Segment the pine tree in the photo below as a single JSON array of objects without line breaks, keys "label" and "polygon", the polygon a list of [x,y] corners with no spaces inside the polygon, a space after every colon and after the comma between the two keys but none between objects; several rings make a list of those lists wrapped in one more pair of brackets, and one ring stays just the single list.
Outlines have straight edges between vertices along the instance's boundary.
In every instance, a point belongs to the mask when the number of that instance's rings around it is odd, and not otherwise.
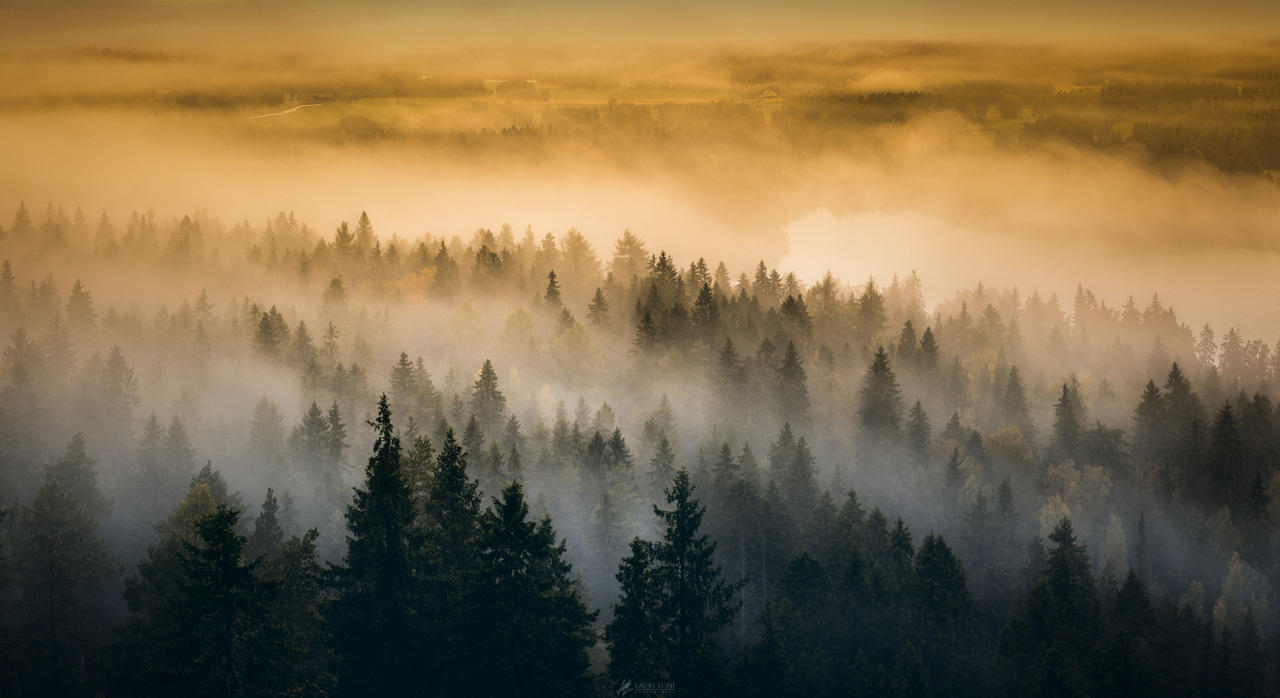
[{"label": "pine tree", "polygon": [[282,484],[285,476],[284,467],[285,463],[284,452],[284,418],[275,404],[264,395],[256,404],[250,429],[248,453],[252,463],[269,473],[276,484]]},{"label": "pine tree", "polygon": [[896,358],[899,366],[916,366],[919,349],[919,342],[912,322],[909,318],[904,324],[898,340]]},{"label": "pine tree", "polygon": [[1224,506],[1242,509],[1247,493],[1247,476],[1243,471],[1243,456],[1238,428],[1231,402],[1224,402],[1214,420],[1210,434],[1209,449],[1206,460],[1192,476],[1192,483],[1195,488],[1195,497],[1210,513]]},{"label": "pine tree", "polygon": [[719,411],[729,423],[736,423],[743,412],[743,401],[747,388],[746,368],[740,357],[731,338],[727,337],[719,353],[716,371],[713,380]]},{"label": "pine tree", "polygon": [[1068,384],[1064,384],[1059,400],[1055,403],[1055,419],[1053,429],[1053,450],[1059,460],[1074,459],[1078,457],[1080,444],[1083,419],[1083,407],[1077,390]]},{"label": "pine tree", "polygon": [[809,422],[809,398],[806,383],[806,372],[794,342],[789,341],[780,364],[776,370],[777,412],[779,421],[793,423],[802,430]]},{"label": "pine tree", "polygon": [[131,433],[133,428],[133,413],[139,402],[137,394],[137,384],[133,368],[127,361],[122,349],[117,345],[113,345],[109,351],[104,363],[99,387],[103,412],[108,420],[109,429]]},{"label": "pine tree", "polygon": [[254,347],[263,355],[270,358],[281,358],[284,349],[287,345],[289,340],[289,330],[285,320],[276,307],[272,306],[268,311],[261,314],[257,326],[254,338]]},{"label": "pine tree", "polygon": [[389,392],[390,405],[401,414],[407,416],[414,413],[419,392],[419,382],[416,367],[405,352],[401,352],[398,361],[392,368],[390,377]]},{"label": "pine tree", "polygon": [[40,350],[42,355],[44,368],[52,373],[51,377],[55,379],[70,375],[75,371],[77,358],[75,343],[67,326],[63,320],[60,312],[55,311],[40,342]]},{"label": "pine tree", "polygon": [[[479,376],[475,382],[472,390],[471,403],[472,412],[479,421],[479,426],[484,433],[495,435],[501,432],[506,405],[506,398],[498,388],[498,377],[490,360],[486,359],[481,368]],[[471,453],[474,458],[479,453]]]},{"label": "pine tree", "polygon": [[1159,389],[1150,379],[1145,386],[1139,402],[1133,413],[1134,422],[1132,454],[1140,479],[1150,485],[1156,483],[1158,475],[1156,470],[1163,465],[1164,456],[1168,451],[1167,443],[1165,402]]},{"label": "pine tree", "polygon": [[279,502],[272,489],[268,488],[267,493],[259,514],[254,523],[253,531],[247,540],[244,549],[245,560],[252,562],[267,558],[269,565],[279,557],[285,540],[285,533],[279,521]]},{"label": "pine tree", "polygon": [[332,475],[327,467],[328,420],[314,400],[304,414],[300,425],[292,430],[288,441],[293,463],[296,470],[314,478],[326,478]]},{"label": "pine tree", "polygon": [[861,390],[858,410],[859,426],[863,434],[873,440],[896,439],[900,432],[902,404],[899,387],[895,376],[889,364],[888,356],[883,347],[879,347],[875,353],[873,359],[866,372]]},{"label": "pine tree", "polygon": [[626,682],[654,681],[663,676],[669,663],[668,642],[660,609],[662,591],[654,572],[656,565],[653,543],[637,538],[630,543],[630,554],[621,561],[616,576],[620,589],[619,600],[612,606],[613,620],[605,627],[604,638],[609,651],[609,674],[616,685]]},{"label": "pine tree", "polygon": [[20,201],[19,206],[15,213],[13,223],[10,229],[11,234],[18,239],[23,239],[28,237],[34,233],[34,228],[29,211],[25,205],[25,201]]},{"label": "pine tree", "polygon": [[141,493],[140,501],[144,504],[139,513],[144,517],[143,526],[148,527],[162,517],[167,503],[175,500],[182,492],[183,484],[189,481],[194,465],[194,457],[180,420],[175,416],[167,431],[161,427],[157,418],[153,413],[144,426],[137,457],[138,468],[134,475],[136,490]]},{"label": "pine tree", "polygon": [[963,462],[959,447],[955,447],[944,468],[944,485],[948,496],[943,505],[950,508],[958,507],[964,496],[964,486],[966,475],[962,466]]},{"label": "pine tree", "polygon": [[200,524],[221,511],[238,512],[237,497],[230,495],[219,473],[207,464],[191,481],[186,495],[157,529],[160,537],[147,548],[145,558],[138,563],[136,576],[126,578],[124,595],[131,614],[121,630],[121,664],[130,668],[122,678],[130,694],[164,695],[190,689],[191,654],[198,649],[199,642],[192,642],[188,609],[183,606],[184,587],[188,584],[186,563],[187,546],[201,541]]},{"label": "pine tree", "polygon": [[72,485],[84,490],[85,482],[64,482],[55,469],[50,469],[33,501],[19,519],[13,553],[20,595],[15,619],[24,652],[20,662],[9,669],[20,673],[22,683],[30,695],[63,695],[86,694],[85,655],[95,649],[95,620],[90,609],[100,588],[119,571],[107,545],[97,534],[97,518],[86,506]]},{"label": "pine tree", "polygon": [[354,236],[354,244],[358,251],[367,251],[374,247],[375,243],[374,233],[372,224],[367,212],[362,211],[358,219]]},{"label": "pine tree", "polygon": [[649,356],[656,352],[659,347],[659,329],[651,310],[644,310],[636,327],[634,343],[637,352],[642,356]]},{"label": "pine tree", "polygon": [[1048,690],[1067,695],[1086,695],[1088,691],[1088,663],[1099,625],[1098,600],[1085,548],[1076,541],[1069,519],[1063,519],[1049,538],[1055,545],[1017,616],[1005,627],[1000,640],[1002,653],[1023,670],[1028,690],[1044,696]]},{"label": "pine tree", "polygon": [[216,510],[195,523],[199,542],[184,541],[180,561],[183,574],[172,601],[174,609],[189,621],[177,623],[177,633],[164,639],[172,644],[174,665],[170,670],[179,673],[180,681],[195,695],[246,695],[266,682],[266,647],[259,626],[268,606],[264,587],[255,576],[256,562],[243,563],[244,537],[235,532],[240,512],[221,504]]},{"label": "pine tree", "polygon": [[879,332],[885,328],[887,314],[885,310],[883,297],[876,287],[874,280],[869,279],[862,295],[858,299],[856,306],[854,321],[854,328],[856,340],[860,346],[869,346]]},{"label": "pine tree", "polygon": [[[468,476],[466,455],[450,430],[446,430],[424,503],[423,548],[419,564],[425,579],[423,617],[429,625],[429,636],[439,638],[462,638],[472,620],[470,606],[467,602],[475,581],[479,557],[478,523],[480,514],[479,483]],[[436,643],[426,650],[428,659],[439,669],[432,682],[444,692],[461,690],[475,679],[470,673],[471,649],[455,640],[443,645]]]},{"label": "pine tree", "polygon": [[264,684],[269,694],[322,696],[330,694],[338,679],[333,673],[332,640],[329,636],[325,616],[325,572],[320,563],[316,546],[317,532],[312,528],[300,538],[295,536],[284,542],[277,556],[263,572],[262,579],[272,592],[264,620],[267,648],[264,653],[268,665]]},{"label": "pine tree", "polygon": [[959,640],[967,630],[972,610],[972,602],[960,561],[954,554],[941,536],[930,534],[925,537],[916,556],[911,594],[913,613],[922,642],[945,648]]},{"label": "pine tree", "polygon": [[694,304],[692,316],[692,320],[698,336],[709,346],[715,346],[715,341],[720,331],[720,309],[717,301],[709,285],[703,283]]},{"label": "pine tree", "polygon": [[550,518],[530,522],[521,486],[512,482],[479,518],[479,578],[472,605],[478,612],[469,641],[477,643],[472,652],[475,669],[470,691],[477,695],[504,695],[559,696],[583,693],[589,688],[587,649],[595,640],[591,625],[597,613],[587,611],[572,578],[570,565],[564,561],[565,542],[557,542]]},{"label": "pine tree", "polygon": [[714,635],[731,621],[737,608],[733,600],[742,584],[726,584],[714,559],[716,544],[700,531],[704,509],[694,497],[687,471],[680,470],[666,496],[670,509],[653,508],[667,529],[655,548],[656,576],[661,595],[658,609],[668,636],[669,648],[668,675],[682,694],[703,695],[716,685],[719,661]]},{"label": "pine tree", "polygon": [[544,301],[550,306],[554,308],[558,308],[563,306],[561,295],[560,285],[557,279],[555,271],[551,270],[548,274],[547,279],[548,280],[544,296]]},{"label": "pine tree", "polygon": [[325,443],[325,453],[326,457],[325,464],[334,474],[334,479],[338,480],[338,469],[345,464],[346,434],[346,427],[342,420],[338,404],[335,400],[331,405],[326,417],[328,428],[327,437]]},{"label": "pine tree", "polygon": [[648,495],[652,501],[661,497],[664,490],[674,477],[676,472],[675,463],[675,455],[670,442],[665,433],[660,436],[656,450],[650,462],[650,469]]},{"label": "pine tree", "polygon": [[346,513],[348,535],[346,556],[341,566],[335,568],[338,596],[333,605],[334,636],[337,640],[343,693],[352,694],[409,695],[417,693],[417,660],[421,642],[415,595],[414,562],[417,546],[413,502],[401,469],[400,443],[393,427],[388,399],[384,395],[379,399],[374,448],[365,470],[364,486],[355,490],[355,496]]},{"label": "pine tree", "polygon": [[922,468],[928,464],[930,455],[931,427],[926,413],[920,401],[916,400],[909,415],[906,433],[907,444],[916,466]]},{"label": "pine tree", "polygon": [[921,338],[920,347],[917,355],[917,361],[922,370],[927,374],[933,373],[938,367],[939,350],[936,339],[931,327],[927,327]]},{"label": "pine tree", "polygon": [[594,326],[601,326],[606,325],[609,321],[609,303],[604,294],[601,288],[597,287],[592,300],[588,306],[588,320]]},{"label": "pine tree", "polygon": [[47,476],[57,480],[81,505],[89,516],[96,521],[100,519],[110,512],[112,505],[110,499],[99,489],[98,476],[95,459],[88,455],[84,436],[77,432],[67,444],[64,455],[48,469]]},{"label": "pine tree", "polygon": [[1029,440],[1034,437],[1030,416],[1020,372],[1017,366],[1012,366],[1009,371],[1009,375],[1001,395],[1003,417],[1007,423],[1018,426],[1024,437]]}]

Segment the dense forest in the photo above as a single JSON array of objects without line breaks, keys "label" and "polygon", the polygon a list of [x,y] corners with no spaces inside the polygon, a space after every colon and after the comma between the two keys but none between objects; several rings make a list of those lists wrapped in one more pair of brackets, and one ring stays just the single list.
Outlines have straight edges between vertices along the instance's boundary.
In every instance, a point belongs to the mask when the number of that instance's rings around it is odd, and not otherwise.
[{"label": "dense forest", "polygon": [[978,284],[926,308],[923,278],[804,281],[782,269],[733,269],[714,259],[677,260],[627,231],[601,251],[576,229],[560,235],[481,228],[469,237],[379,235],[367,213],[322,234],[284,212],[262,223],[227,224],[202,211],[171,221],[146,212],[121,218],[21,205],[0,234],[0,326],[6,338],[0,382],[0,646],[4,695],[602,695],[637,689],[692,695],[1018,696],[1271,695],[1280,676],[1280,612],[1269,600],[1280,574],[1274,493],[1280,486],[1280,348],[1228,326],[1191,328],[1159,298],[1101,299],[1082,284],[1071,296]]}]

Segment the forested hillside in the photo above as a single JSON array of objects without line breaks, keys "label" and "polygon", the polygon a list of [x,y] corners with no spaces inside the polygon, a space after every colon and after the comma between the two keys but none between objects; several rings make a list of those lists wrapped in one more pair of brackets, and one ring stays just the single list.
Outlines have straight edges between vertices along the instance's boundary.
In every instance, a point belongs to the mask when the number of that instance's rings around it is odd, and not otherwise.
[{"label": "forested hillside", "polygon": [[0,330],[6,338],[0,380],[0,647],[4,695],[610,695],[627,682],[689,695],[1189,695],[1269,696],[1276,686],[1280,617],[1269,596],[1280,576],[1274,493],[1280,485],[1280,347],[1226,324],[1190,326],[1159,298],[1098,298],[1085,276],[1073,293],[977,285],[926,305],[924,280],[907,269],[892,279],[802,279],[782,268],[730,268],[715,256],[678,260],[627,231],[605,250],[574,229],[558,235],[500,226],[463,237],[377,230],[368,213],[320,231],[284,212],[262,223],[224,223],[207,211],[173,220],[142,212],[124,217],[21,205],[0,232]]}]

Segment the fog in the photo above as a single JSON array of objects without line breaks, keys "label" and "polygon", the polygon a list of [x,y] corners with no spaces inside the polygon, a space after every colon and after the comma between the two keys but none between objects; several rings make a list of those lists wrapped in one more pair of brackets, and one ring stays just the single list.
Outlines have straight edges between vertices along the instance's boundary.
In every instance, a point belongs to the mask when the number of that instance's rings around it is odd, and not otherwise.
[{"label": "fog", "polygon": [[[165,695],[187,678],[213,693],[268,694],[254,655],[280,657],[282,691],[357,695],[371,686],[411,695],[410,667],[429,654],[435,689],[447,694],[479,676],[496,692],[518,675],[425,647],[511,640],[494,656],[524,660],[539,612],[574,661],[527,670],[564,678],[561,694],[605,694],[620,680],[672,680],[688,696],[760,685],[757,675],[788,675],[781,693],[846,694],[857,676],[880,676],[859,695],[952,681],[976,696],[1063,683],[1097,694],[1115,677],[1042,678],[1051,652],[1078,670],[1098,654],[1141,656],[1153,693],[1177,683],[1178,652],[1150,650],[1162,636],[1180,652],[1241,652],[1240,685],[1275,674],[1280,455],[1280,217],[1280,46],[1249,30],[1275,9],[1246,2],[1199,40],[1180,42],[1213,7],[1182,2],[1125,42],[1091,21],[1018,11],[984,28],[985,2],[954,30],[920,29],[964,10],[912,2],[854,32],[817,27],[854,16],[818,3],[785,14],[755,4],[718,25],[728,7],[671,8],[671,35],[646,43],[637,34],[660,19],[639,5],[444,6],[428,16],[391,3],[362,14],[334,1],[304,19],[292,5],[258,9],[239,3],[0,5],[16,20],[0,64],[0,321],[5,346],[0,398],[0,601],[78,609],[55,622],[25,611],[12,626],[55,640],[0,646],[34,667],[12,682],[17,693]],[[688,508],[679,471],[687,471],[708,537],[707,616],[697,647],[627,645],[633,605],[686,592],[667,577],[678,524],[654,515],[653,504]],[[189,639],[176,622],[199,603],[201,556],[221,552],[290,639],[230,629],[227,642]],[[73,530],[85,573],[46,573],[47,532]],[[1040,603],[1055,594],[1081,632],[1045,629]],[[542,538],[509,521],[522,498],[556,530]],[[533,20],[528,34],[473,43],[490,21]],[[489,586],[537,576],[541,596],[488,598]],[[507,534],[541,561],[504,572]],[[201,650],[224,644],[235,676],[204,669]],[[59,597],[40,593],[41,578],[79,580]],[[400,638],[404,661],[367,656]],[[678,620],[658,619],[654,636],[684,636]],[[586,36],[580,44],[548,40],[552,27]],[[1102,16],[1140,16],[1153,8],[1136,2]],[[412,627],[368,626],[374,618],[414,618]],[[209,585],[211,598],[230,598],[226,578]],[[466,615],[512,603],[499,619]],[[708,657],[699,674],[676,657]]]}]

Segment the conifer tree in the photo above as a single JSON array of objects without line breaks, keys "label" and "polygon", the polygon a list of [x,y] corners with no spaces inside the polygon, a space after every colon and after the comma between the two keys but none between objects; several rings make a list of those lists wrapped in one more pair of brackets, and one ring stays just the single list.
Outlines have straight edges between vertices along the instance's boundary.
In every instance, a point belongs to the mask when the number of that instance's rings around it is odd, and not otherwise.
[{"label": "conifer tree", "polygon": [[898,340],[896,358],[899,366],[916,366],[918,353],[920,349],[915,329],[909,318],[904,324]]},{"label": "conifer tree", "polygon": [[201,541],[200,523],[220,511],[238,512],[238,498],[228,493],[226,484],[218,473],[207,463],[191,481],[186,495],[157,529],[160,537],[147,548],[145,558],[137,564],[137,574],[126,578],[124,595],[131,614],[121,630],[120,650],[124,665],[129,668],[122,681],[132,694],[163,695],[178,692],[188,687],[187,674],[191,648],[188,614],[182,603],[183,588],[187,583],[184,562],[186,546]]},{"label": "conifer tree", "polygon": [[414,558],[419,545],[411,494],[401,469],[401,448],[392,423],[389,402],[384,394],[379,400],[373,452],[366,467],[363,486],[355,490],[355,496],[346,513],[348,535],[346,556],[341,566],[335,567],[338,596],[333,605],[333,632],[338,645],[343,694],[413,695],[418,691],[416,659],[421,644],[414,574]]},{"label": "conifer tree", "polygon": [[173,628],[177,632],[164,638],[172,651],[169,670],[177,674],[176,679],[195,695],[244,695],[253,693],[267,681],[267,648],[260,624],[268,608],[268,591],[255,575],[257,562],[243,562],[244,537],[235,532],[240,512],[221,504],[214,512],[196,521],[197,541],[184,541],[180,561],[183,574],[173,594],[172,610],[188,622],[176,619]]},{"label": "conifer tree", "polygon": [[713,636],[731,621],[738,606],[733,601],[742,584],[725,582],[714,560],[716,544],[700,531],[704,508],[693,496],[693,489],[686,471],[678,471],[666,499],[670,509],[653,508],[667,528],[654,550],[655,573],[661,593],[658,609],[670,642],[668,674],[682,694],[700,695],[713,688],[717,682],[719,655]]},{"label": "conifer tree", "polygon": [[560,285],[557,279],[555,271],[551,270],[548,274],[547,279],[547,284],[543,299],[548,305],[554,308],[558,308],[563,306],[561,295]]},{"label": "conifer tree", "polygon": [[63,456],[47,470],[47,475],[58,481],[83,507],[88,515],[96,521],[100,519],[110,512],[112,505],[111,501],[100,489],[95,459],[88,455],[84,436],[77,432],[68,443]]},{"label": "conifer tree", "polygon": [[479,695],[505,695],[558,696],[582,693],[589,688],[587,648],[596,640],[591,626],[596,614],[588,611],[581,599],[565,557],[565,542],[557,542],[550,518],[531,522],[520,484],[512,482],[479,518],[478,558],[480,579],[472,605],[478,611],[470,635],[475,670],[469,692]]},{"label": "conifer tree", "polygon": [[899,387],[895,376],[890,366],[887,353],[883,347],[879,347],[867,369],[859,395],[858,420],[860,432],[872,441],[889,440],[896,439],[900,433],[902,404]]},{"label": "conifer tree", "polygon": [[931,439],[931,427],[926,413],[920,401],[916,400],[909,414],[906,432],[907,444],[913,459],[917,467],[923,467],[928,464]]},{"label": "conifer tree", "polygon": [[480,514],[479,483],[468,476],[467,457],[451,430],[446,430],[424,502],[423,549],[419,562],[425,582],[423,617],[428,623],[429,635],[436,638],[450,638],[449,642],[437,643],[428,649],[428,655],[439,669],[434,683],[444,691],[459,690],[469,682],[469,647],[459,645],[473,616],[467,597],[476,579],[478,560],[478,522]]},{"label": "conifer tree", "polygon": [[273,489],[269,488],[259,514],[255,519],[253,531],[246,541],[244,548],[244,558],[251,562],[266,558],[268,566],[280,556],[282,547],[285,541],[285,533],[279,521],[279,501],[276,497]]},{"label": "conifer tree", "polygon": [[[498,377],[490,360],[486,359],[481,368],[480,373],[472,388],[471,405],[472,413],[478,420],[482,432],[493,435],[499,434],[503,426],[503,419],[506,407],[506,399],[498,387]],[[473,458],[479,453],[470,453]]]},{"label": "conifer tree", "polygon": [[276,404],[263,395],[256,405],[249,433],[248,453],[253,463],[272,475],[275,484],[283,484],[285,459],[284,446],[284,418]]},{"label": "conifer tree", "polygon": [[326,466],[335,472],[335,480],[337,475],[336,470],[345,464],[346,434],[346,427],[341,417],[341,413],[336,400],[330,407],[326,417],[328,428],[327,437],[325,442]]},{"label": "conifer tree", "polygon": [[605,629],[604,638],[609,651],[609,673],[615,684],[620,685],[627,681],[654,681],[665,674],[669,659],[669,648],[662,617],[660,613],[661,593],[655,573],[654,544],[636,537],[630,544],[630,554],[621,561],[616,576],[620,591],[618,601],[612,606],[613,617]]},{"label": "conifer tree", "polygon": [[777,412],[779,421],[793,423],[802,430],[809,422],[809,399],[804,366],[794,342],[789,341],[780,364],[776,370]]},{"label": "conifer tree", "polygon": [[660,436],[657,447],[650,463],[648,495],[651,500],[655,500],[661,497],[666,486],[674,477],[676,472],[675,463],[675,454],[670,442],[665,433]]},{"label": "conifer tree", "polygon": [[100,625],[91,613],[97,591],[119,571],[107,545],[97,534],[97,519],[82,499],[91,483],[64,480],[69,468],[50,469],[32,502],[19,519],[13,553],[19,590],[15,631],[22,637],[23,657],[9,668],[21,674],[21,683],[30,695],[87,695],[85,660],[99,645],[95,627]]},{"label": "conifer tree", "polygon": [[1247,474],[1243,472],[1243,458],[1238,427],[1232,405],[1225,401],[1214,419],[1209,440],[1209,450],[1206,460],[1192,475],[1192,483],[1197,492],[1197,499],[1212,512],[1223,506],[1229,506],[1242,511],[1247,493]]},{"label": "conifer tree", "polygon": [[1083,407],[1077,390],[1069,384],[1063,384],[1061,395],[1055,405],[1055,416],[1053,430],[1053,450],[1059,460],[1076,459],[1079,453],[1083,419]]},{"label": "conifer tree", "polygon": [[415,405],[419,392],[418,377],[415,365],[405,352],[401,352],[398,361],[392,368],[390,377],[389,392],[390,405],[399,413],[407,416],[414,413]]},{"label": "conifer tree", "polygon": [[939,350],[936,339],[931,327],[927,327],[921,338],[919,350],[916,355],[918,364],[927,375],[934,372],[938,367]]},{"label": "conifer tree", "polygon": [[1009,371],[1008,377],[1001,394],[1003,416],[1007,423],[1018,427],[1026,439],[1030,440],[1034,438],[1032,431],[1032,424],[1020,372],[1017,366],[1012,366]]},{"label": "conifer tree", "polygon": [[594,326],[602,326],[607,324],[610,320],[609,311],[609,303],[601,288],[597,287],[592,300],[588,306],[588,320]]},{"label": "conifer tree", "polygon": [[299,426],[293,428],[289,438],[289,448],[295,469],[312,477],[321,478],[331,475],[326,467],[327,461],[328,420],[314,400],[305,413]]},{"label": "conifer tree", "polygon": [[1133,413],[1134,422],[1132,454],[1141,479],[1151,484],[1155,484],[1158,468],[1163,466],[1164,457],[1168,450],[1165,428],[1167,418],[1163,396],[1153,382],[1149,380],[1144,388],[1138,404]]},{"label": "conifer tree", "polygon": [[703,283],[693,306],[692,321],[699,338],[709,346],[714,347],[715,341],[719,335],[721,322],[719,305],[709,285]]}]

